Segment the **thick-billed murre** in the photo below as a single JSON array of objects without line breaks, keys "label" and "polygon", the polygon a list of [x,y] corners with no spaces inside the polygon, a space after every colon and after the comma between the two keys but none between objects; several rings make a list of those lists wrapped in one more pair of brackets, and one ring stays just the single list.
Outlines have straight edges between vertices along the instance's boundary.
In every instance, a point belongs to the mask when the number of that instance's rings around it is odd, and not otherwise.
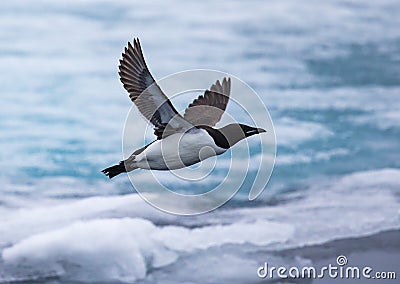
[{"label": "thick-billed murre", "polygon": [[220,120],[229,100],[231,84],[230,78],[224,78],[221,84],[219,80],[188,106],[183,116],[179,114],[155,81],[146,65],[139,40],[134,38],[133,47],[129,41],[120,61],[119,71],[120,79],[129,96],[141,113],[154,127],[154,133],[158,139],[132,153],[130,157],[116,165],[106,168],[102,172],[110,178],[124,172],[129,172],[135,169],[172,170],[189,166],[213,156],[222,154],[242,139],[259,133],[267,132],[263,129],[253,127],[242,124],[230,124],[218,129],[212,127]]}]

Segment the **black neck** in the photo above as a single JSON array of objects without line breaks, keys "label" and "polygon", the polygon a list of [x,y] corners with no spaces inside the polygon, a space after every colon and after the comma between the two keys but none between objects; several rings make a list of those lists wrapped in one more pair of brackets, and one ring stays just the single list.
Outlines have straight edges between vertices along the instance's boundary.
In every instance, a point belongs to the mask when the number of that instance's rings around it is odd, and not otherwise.
[{"label": "black neck", "polygon": [[228,141],[224,135],[218,130],[211,127],[209,126],[201,125],[196,127],[199,128],[206,130],[211,137],[213,138],[214,142],[217,146],[221,148],[228,149],[231,147],[228,142]]}]

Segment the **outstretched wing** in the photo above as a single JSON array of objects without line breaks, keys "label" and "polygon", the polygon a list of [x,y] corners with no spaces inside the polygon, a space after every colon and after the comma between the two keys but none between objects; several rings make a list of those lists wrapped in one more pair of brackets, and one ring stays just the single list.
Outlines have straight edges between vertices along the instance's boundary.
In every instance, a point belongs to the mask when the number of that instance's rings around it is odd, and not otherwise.
[{"label": "outstretched wing", "polygon": [[191,103],[185,111],[184,115],[184,119],[194,125],[201,125],[214,126],[221,118],[226,108],[229,98],[231,86],[231,78],[223,78],[222,85],[218,79],[216,83],[211,86],[210,90],[205,91],[204,95],[201,95]]},{"label": "outstretched wing", "polygon": [[[182,116],[178,113],[170,101],[162,91],[152,76],[146,65],[140,44],[139,39],[134,39],[133,47],[129,41],[125,50],[120,61],[119,71],[120,79],[124,87],[128,92],[131,99],[145,118],[154,125],[155,135],[160,139],[177,132],[183,132],[194,126],[184,120]],[[168,128],[168,133],[165,132]]]}]

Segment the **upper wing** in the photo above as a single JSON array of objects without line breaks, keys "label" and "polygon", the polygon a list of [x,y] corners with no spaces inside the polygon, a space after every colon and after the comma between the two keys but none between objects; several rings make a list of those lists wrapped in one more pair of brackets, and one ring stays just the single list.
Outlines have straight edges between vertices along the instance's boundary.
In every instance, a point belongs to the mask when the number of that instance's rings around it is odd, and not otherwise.
[{"label": "upper wing", "polygon": [[[155,135],[160,139],[176,132],[183,132],[189,129],[193,126],[182,118],[162,91],[152,76],[146,65],[140,44],[139,39],[134,39],[134,46],[129,41],[120,61],[119,71],[120,79],[125,89],[129,92],[129,96],[146,119],[150,121],[154,125]],[[166,130],[168,128],[168,134]]]},{"label": "upper wing", "polygon": [[210,90],[205,91],[204,95],[201,95],[191,103],[185,111],[184,115],[184,119],[194,125],[201,125],[214,126],[221,118],[226,108],[229,98],[231,86],[231,79],[223,78],[222,85],[218,79],[216,83],[211,86]]}]

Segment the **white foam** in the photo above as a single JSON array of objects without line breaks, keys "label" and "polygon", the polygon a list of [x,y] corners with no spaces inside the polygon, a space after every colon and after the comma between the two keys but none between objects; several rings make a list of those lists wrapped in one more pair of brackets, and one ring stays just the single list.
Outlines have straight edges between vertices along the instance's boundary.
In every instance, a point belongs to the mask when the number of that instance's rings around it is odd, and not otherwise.
[{"label": "white foam", "polygon": [[92,197],[86,198],[76,201],[65,201],[67,200],[58,201],[42,199],[35,202],[30,201],[29,203],[24,204],[22,208],[9,210],[3,209],[2,219],[0,219],[0,228],[1,242],[6,243],[18,241],[31,235],[64,227],[78,220],[92,219],[102,217],[145,216],[150,216],[155,220],[161,219],[168,220],[174,217],[170,215],[163,214],[146,203],[136,194],[129,195],[102,197]]},{"label": "white foam", "polygon": [[290,226],[268,221],[260,221],[249,223],[236,223],[229,225],[222,225],[193,229],[176,226],[157,227],[148,220],[124,218],[122,219],[102,219],[87,221],[80,221],[59,229],[46,232],[29,237],[4,250],[2,256],[7,269],[11,271],[22,265],[25,269],[30,268],[43,277],[59,272],[57,276],[65,276],[68,280],[91,281],[127,281],[131,282],[145,277],[148,270],[170,264],[177,260],[180,252],[190,252],[228,244],[252,244],[260,246],[284,242],[291,237],[292,230]]},{"label": "white foam", "polygon": [[361,86],[356,88],[348,87],[340,87],[322,90],[318,89],[314,89],[276,90],[271,90],[269,96],[269,100],[273,101],[273,107],[283,111],[288,110],[326,110],[330,109],[341,110],[359,110],[371,112],[376,112],[391,110],[397,110],[400,106],[400,102],[392,99],[400,92],[398,87],[387,88],[366,86]]},{"label": "white foam", "polygon": [[288,154],[278,155],[276,159],[276,163],[279,165],[303,164],[320,161],[329,161],[331,158],[336,157],[345,156],[349,154],[349,150],[342,148],[336,148],[338,149],[334,149],[324,152],[320,152],[312,153],[308,155],[299,153],[293,154]]},{"label": "white foam", "polygon": [[395,192],[398,188],[400,184],[399,175],[400,177],[400,170],[393,168],[386,168],[382,169],[374,170],[360,172],[356,172],[345,176],[339,180],[339,181],[335,186],[342,191],[350,189],[356,190],[375,189],[380,189],[383,191],[389,189]]},{"label": "white foam", "polygon": [[84,280],[85,276],[92,277],[91,281],[117,280],[122,281],[132,281],[143,278],[146,274],[148,260],[155,267],[175,260],[176,255],[167,253],[164,248],[148,237],[156,228],[151,222],[140,219],[106,219],[85,222],[81,221],[57,230],[35,235],[24,240],[10,248],[4,250],[2,255],[6,265],[11,267],[15,264],[39,270],[38,273],[45,276],[57,271],[73,275],[77,272],[77,280]]},{"label": "white foam", "polygon": [[300,121],[289,118],[282,118],[275,121],[275,129],[277,137],[277,145],[283,145],[288,147],[295,148],[299,144],[309,140],[319,140],[326,137],[330,136],[334,133],[327,128],[321,124],[313,122],[307,121]]},{"label": "white foam", "polygon": [[366,124],[376,126],[381,130],[388,130],[392,128],[400,128],[400,117],[399,106],[396,106],[396,102],[395,105],[382,110],[377,110],[366,115],[362,115],[354,117],[353,120],[356,124]]}]

